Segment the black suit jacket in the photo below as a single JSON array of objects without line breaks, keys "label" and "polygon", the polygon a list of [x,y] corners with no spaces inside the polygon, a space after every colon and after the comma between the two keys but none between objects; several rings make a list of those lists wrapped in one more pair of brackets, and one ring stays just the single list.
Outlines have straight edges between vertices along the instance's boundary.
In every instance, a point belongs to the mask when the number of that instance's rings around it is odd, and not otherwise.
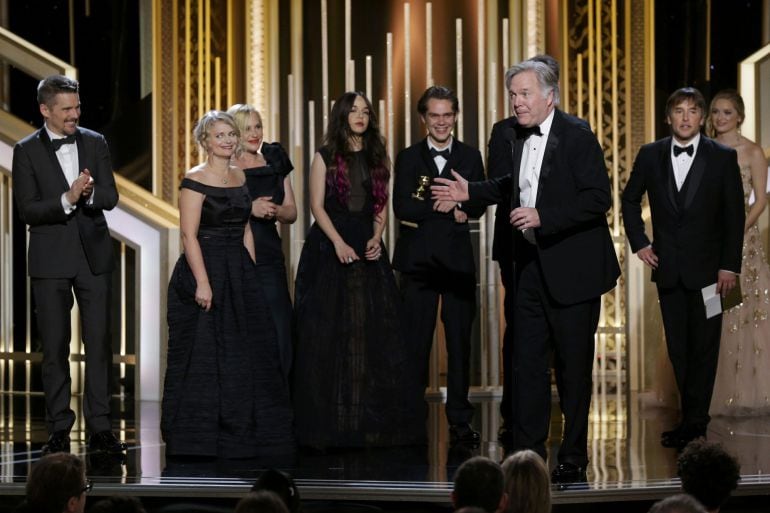
[{"label": "black suit jacket", "polygon": [[[583,120],[556,110],[547,142],[542,164],[535,207],[540,217],[541,227],[535,230],[536,248],[547,288],[554,299],[565,306],[596,298],[614,287],[620,271],[606,220],[606,213],[611,207],[610,185],[602,150],[596,138]],[[508,175],[469,185],[471,201],[484,204],[497,203],[509,196],[511,209],[519,207],[519,168],[524,140],[515,138],[512,150],[513,169]],[[522,244],[529,244],[518,231],[509,224],[512,234],[512,250],[514,260],[520,257]]]},{"label": "black suit jacket", "polygon": [[[674,287],[680,280],[687,289],[698,289],[715,282],[720,269],[739,273],[741,268],[743,232],[745,217],[742,185],[736,151],[702,135],[699,145],[683,187],[684,195],[678,199],[671,157],[672,138],[668,137],[646,145],[640,149],[622,197],[622,211],[626,233],[633,253],[652,244],[659,259],[657,270],[653,271],[652,278],[660,287]],[[641,200],[645,191],[648,196],[652,218],[653,242],[647,238],[641,212]]]},{"label": "black suit jacket", "polygon": [[[89,205],[84,198],[80,199],[75,210],[69,214],[65,213],[61,203],[61,195],[69,189],[69,185],[59,163],[45,129],[41,128],[16,144],[14,148],[12,171],[14,194],[21,217],[29,227],[30,236],[28,258],[28,273],[33,278],[67,278],[75,275],[79,259],[84,252],[91,270],[95,274],[111,272],[114,267],[112,243],[103,210],[110,210],[117,204],[118,198],[108,147],[102,134],[79,127],[76,134],[79,167],[81,171],[88,168],[94,180],[93,203]],[[77,246],[82,244],[82,250]]]},{"label": "black suit jacket", "polygon": [[[453,140],[450,156],[440,176],[429,150],[427,138],[399,152],[396,159],[393,198],[394,213],[398,220],[417,225],[417,227],[399,223],[399,235],[394,252],[393,267],[402,272],[417,272],[434,269],[465,273],[475,273],[475,264],[468,223],[455,223],[453,212],[443,213],[434,211],[430,190],[426,188],[424,201],[411,197],[417,188],[420,176],[453,178],[450,171],[454,170],[468,180],[484,180],[484,170],[480,152],[456,139]],[[461,209],[471,218],[479,219],[486,209],[482,206],[465,206]]]},{"label": "black suit jacket", "polygon": [[[503,178],[511,173],[514,167],[512,158],[515,138],[515,128],[518,123],[516,117],[512,116],[497,122],[493,126],[488,144],[487,167],[488,178]],[[511,200],[509,189],[498,204],[495,216],[495,220],[492,253],[492,259],[502,263],[512,261],[513,255],[513,234],[510,223],[510,212]]]}]

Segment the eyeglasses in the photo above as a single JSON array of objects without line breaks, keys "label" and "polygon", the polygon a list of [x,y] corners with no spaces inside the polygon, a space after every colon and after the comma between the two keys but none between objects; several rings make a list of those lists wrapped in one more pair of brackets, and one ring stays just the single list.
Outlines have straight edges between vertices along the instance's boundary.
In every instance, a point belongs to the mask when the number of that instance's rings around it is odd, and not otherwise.
[{"label": "eyeglasses", "polygon": [[87,493],[91,492],[93,487],[93,483],[91,480],[87,479],[85,485],[81,490],[80,493]]}]

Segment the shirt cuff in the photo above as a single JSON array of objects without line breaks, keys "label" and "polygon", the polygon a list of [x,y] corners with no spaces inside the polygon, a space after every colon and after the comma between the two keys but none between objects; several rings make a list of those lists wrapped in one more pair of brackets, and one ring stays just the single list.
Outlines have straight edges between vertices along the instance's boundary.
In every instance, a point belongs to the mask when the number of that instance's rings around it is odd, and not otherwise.
[{"label": "shirt cuff", "polygon": [[76,210],[77,206],[72,204],[68,201],[66,197],[66,193],[61,194],[61,204],[65,214],[69,214],[75,210]]}]

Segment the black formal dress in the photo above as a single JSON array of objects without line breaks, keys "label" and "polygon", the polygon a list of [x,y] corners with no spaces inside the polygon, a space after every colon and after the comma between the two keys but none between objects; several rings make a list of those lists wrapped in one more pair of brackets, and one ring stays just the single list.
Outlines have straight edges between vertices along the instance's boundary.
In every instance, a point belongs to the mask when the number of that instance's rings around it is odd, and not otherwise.
[{"label": "black formal dress", "polygon": [[179,258],[169,284],[168,297],[169,340],[161,425],[167,456],[189,455],[240,458],[287,454],[293,450],[292,417],[288,388],[282,376],[274,328],[254,265],[243,243],[244,230],[250,214],[251,203],[246,186],[225,188],[208,186],[185,178],[180,186],[204,194],[198,238],[213,294],[212,307],[208,313],[195,303],[196,281],[184,255]]},{"label": "black formal dress", "polygon": [[[292,306],[287,283],[287,276],[281,242],[275,219],[269,220],[250,216],[250,222],[255,246],[256,268],[263,292],[267,300],[276,331],[282,372],[288,383],[293,358]],[[263,156],[267,165],[260,167],[244,169],[248,189],[252,200],[261,197],[271,197],[272,202],[280,206],[285,197],[284,180],[293,169],[293,165],[279,143],[265,143],[262,147]]]},{"label": "black formal dress", "polygon": [[[400,324],[400,302],[393,274],[383,246],[381,259],[369,261],[364,258],[366,242],[373,236],[374,210],[370,172],[362,152],[357,152],[349,163],[350,193],[347,203],[340,202],[331,188],[327,187],[324,208],[344,240],[362,259],[351,264],[340,264],[332,243],[317,224],[311,225],[301,254],[295,286],[295,309],[298,335],[293,383],[297,438],[301,445],[319,448],[403,445],[423,442],[425,438],[425,420],[422,397],[414,392],[420,387],[415,378],[415,351],[405,343]],[[319,151],[328,168],[331,158],[325,147]]]}]

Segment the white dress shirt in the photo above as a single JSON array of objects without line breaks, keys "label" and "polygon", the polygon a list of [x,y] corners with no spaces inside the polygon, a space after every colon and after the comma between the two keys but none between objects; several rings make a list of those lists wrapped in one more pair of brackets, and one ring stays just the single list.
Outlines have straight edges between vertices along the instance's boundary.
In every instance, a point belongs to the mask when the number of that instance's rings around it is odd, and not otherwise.
[{"label": "white dress shirt", "polygon": [[[454,139],[450,136],[448,144],[443,148],[439,148],[431,142],[431,140],[429,137],[427,140],[429,150],[434,149],[438,151],[442,151],[448,149],[451,151],[452,144]],[[447,161],[442,155],[438,155],[433,158],[440,175],[442,173]]]},{"label": "white dress shirt", "polygon": [[[681,190],[682,185],[686,179],[697,151],[700,138],[700,132],[696,136],[685,144],[680,143],[676,139],[672,138],[673,143],[670,152],[677,190]],[[674,155],[673,147],[685,147],[690,145],[694,146],[692,156],[685,152],[681,152],[678,156]]]},{"label": "white dress shirt", "polygon": [[[73,182],[79,177],[79,165],[77,144],[63,144],[55,153],[67,182],[71,187]],[[69,202],[66,197],[66,192],[61,195],[61,203],[64,210],[67,214],[75,210],[77,206]],[[66,138],[50,131],[46,124],[45,129],[49,137],[52,141],[56,139],[61,139]]]}]

